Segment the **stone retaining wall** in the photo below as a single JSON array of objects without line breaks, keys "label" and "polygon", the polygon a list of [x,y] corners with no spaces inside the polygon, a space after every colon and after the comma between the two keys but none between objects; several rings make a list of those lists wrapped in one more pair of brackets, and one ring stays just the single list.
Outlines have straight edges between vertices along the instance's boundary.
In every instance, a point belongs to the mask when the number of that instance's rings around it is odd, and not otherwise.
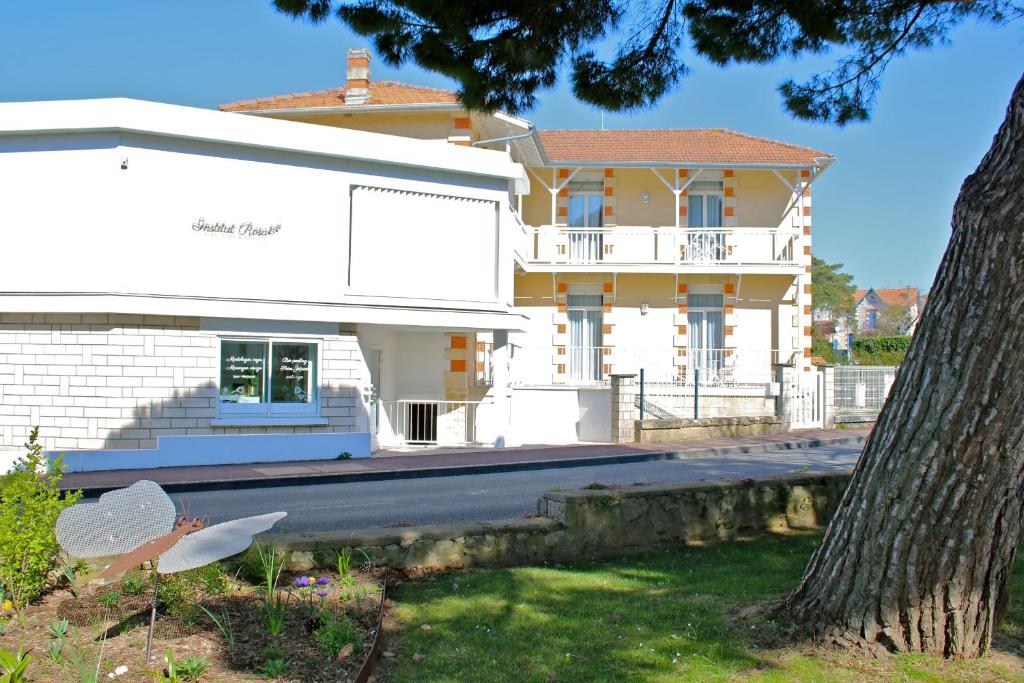
[{"label": "stone retaining wall", "polygon": [[601,490],[549,490],[538,502],[538,518],[481,523],[378,529],[311,534],[273,534],[260,539],[291,551],[291,568],[301,571],[333,561],[335,551],[345,547],[362,550],[376,561],[397,567],[459,568],[473,566],[507,566],[568,562],[609,555],[626,554],[687,544],[729,540],[739,536],[822,527],[834,511],[850,478],[849,471],[824,475],[800,475],[726,482],[653,485]]},{"label": "stone retaining wall", "polygon": [[634,432],[636,442],[643,443],[674,442],[695,439],[773,434],[782,433],[784,428],[781,418],[774,416],[758,416],[756,417],[726,417],[691,419],[648,419],[636,421]]}]

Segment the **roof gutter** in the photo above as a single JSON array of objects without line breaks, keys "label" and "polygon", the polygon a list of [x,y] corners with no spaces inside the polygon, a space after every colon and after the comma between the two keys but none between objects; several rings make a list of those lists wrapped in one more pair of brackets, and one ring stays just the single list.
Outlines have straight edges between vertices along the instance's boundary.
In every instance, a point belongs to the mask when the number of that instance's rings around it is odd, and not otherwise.
[{"label": "roof gutter", "polygon": [[234,113],[259,116],[268,116],[286,114],[317,115],[395,112],[395,113],[425,111],[463,111],[462,105],[457,103],[419,103],[413,104],[378,105],[372,104],[285,108],[252,110],[236,109],[220,110],[229,113]]}]

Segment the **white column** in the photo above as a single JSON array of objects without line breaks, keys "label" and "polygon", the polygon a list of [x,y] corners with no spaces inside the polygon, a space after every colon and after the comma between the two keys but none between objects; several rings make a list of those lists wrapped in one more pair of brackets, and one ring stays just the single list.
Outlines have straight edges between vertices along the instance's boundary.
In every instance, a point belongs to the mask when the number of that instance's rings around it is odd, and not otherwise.
[{"label": "white column", "polygon": [[507,330],[493,330],[492,371],[492,389],[495,419],[494,428],[495,439],[494,446],[499,449],[511,444],[512,439],[510,434],[511,414],[510,355],[511,347],[509,343]]}]

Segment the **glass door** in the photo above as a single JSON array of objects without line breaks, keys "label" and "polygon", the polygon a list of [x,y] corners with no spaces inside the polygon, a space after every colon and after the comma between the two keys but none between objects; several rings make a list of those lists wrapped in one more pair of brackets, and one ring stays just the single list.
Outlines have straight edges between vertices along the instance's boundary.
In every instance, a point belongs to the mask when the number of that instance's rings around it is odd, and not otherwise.
[{"label": "glass door", "polygon": [[687,327],[688,341],[688,363],[692,379],[694,371],[699,371],[699,380],[701,384],[716,384],[721,382],[725,364],[724,335],[724,312],[723,308],[724,298],[722,294],[712,294],[690,293],[688,297]]},{"label": "glass door", "polygon": [[602,234],[604,206],[603,182],[599,181],[569,182],[569,201],[568,214],[570,263],[599,261],[603,259],[603,234]]},{"label": "glass door", "polygon": [[569,377],[576,382],[597,382],[603,379],[602,357],[603,353],[603,296],[599,294],[570,294],[567,298],[567,310],[569,321],[570,350],[569,357]]},{"label": "glass door", "polygon": [[690,228],[687,237],[687,261],[698,263],[712,263],[725,261],[726,252],[724,234],[721,230],[723,222],[723,181],[694,181],[688,189],[687,208],[688,223]]}]

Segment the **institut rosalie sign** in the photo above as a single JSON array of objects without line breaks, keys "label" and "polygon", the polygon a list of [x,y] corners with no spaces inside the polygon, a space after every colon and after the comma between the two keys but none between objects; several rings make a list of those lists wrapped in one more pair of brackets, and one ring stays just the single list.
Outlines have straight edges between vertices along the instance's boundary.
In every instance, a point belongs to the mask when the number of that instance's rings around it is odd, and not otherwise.
[{"label": "institut rosalie sign", "polygon": [[204,218],[200,218],[192,224],[192,231],[198,233],[220,235],[245,239],[256,239],[273,237],[281,231],[281,224],[258,226],[251,222],[232,223],[216,222],[207,222]]}]

